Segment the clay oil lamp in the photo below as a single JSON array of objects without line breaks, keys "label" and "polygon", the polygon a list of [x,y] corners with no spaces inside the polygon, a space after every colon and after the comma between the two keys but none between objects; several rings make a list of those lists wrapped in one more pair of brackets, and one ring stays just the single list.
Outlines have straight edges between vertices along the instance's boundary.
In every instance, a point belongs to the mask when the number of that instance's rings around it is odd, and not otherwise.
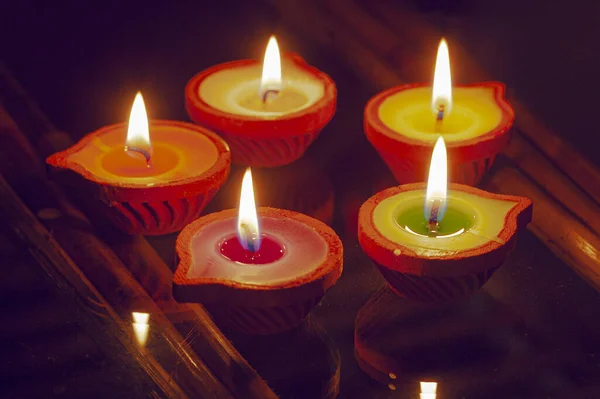
[{"label": "clay oil lamp", "polygon": [[453,183],[448,185],[446,171],[446,150],[441,136],[436,143],[432,157],[428,183],[413,183],[390,188],[377,193],[364,203],[359,212],[359,242],[364,252],[372,259],[395,293],[404,297],[422,301],[445,300],[468,295],[481,287],[505,260],[516,244],[517,235],[532,219],[532,201],[522,197],[494,194],[468,186]]},{"label": "clay oil lamp", "polygon": [[273,167],[288,164],[300,158],[334,115],[337,95],[336,87],[330,76],[307,64],[298,54],[288,54],[281,59],[275,37],[270,37],[263,63],[253,60],[240,60],[217,65],[197,74],[188,82],[185,93],[187,111],[192,120],[219,133],[230,145],[234,163],[255,167]]},{"label": "clay oil lamp", "polygon": [[191,124],[177,121],[157,120],[148,121],[142,96],[138,92],[133,105],[129,122],[107,126],[87,135],[70,148],[54,154],[47,159],[47,163],[57,169],[70,171],[75,179],[68,179],[74,190],[86,190],[95,199],[99,199],[99,208],[117,227],[130,234],[159,235],[181,230],[184,226],[197,218],[203,209],[228,177],[230,166],[230,154],[228,145],[216,134],[204,128]]},{"label": "clay oil lamp", "polygon": [[196,302],[204,304],[218,323],[224,327],[251,334],[270,334],[288,330],[300,324],[329,288],[333,286],[342,273],[342,243],[333,230],[322,222],[297,212],[265,207],[255,208],[251,174],[249,168],[243,178],[239,209],[231,209],[206,215],[185,227],[177,238],[176,247],[178,263],[173,280],[173,297],[180,302]]},{"label": "clay oil lamp", "polygon": [[441,135],[447,144],[448,157],[451,162],[449,173],[449,181],[475,186],[491,167],[497,155],[510,141],[510,129],[514,120],[514,111],[504,98],[505,86],[498,82],[490,82],[452,86],[448,47],[442,38],[438,51],[433,84],[411,84],[394,87],[378,94],[369,101],[365,109],[364,122],[365,134],[392,172],[397,181],[402,184],[422,181],[427,172],[429,155],[437,138]]}]

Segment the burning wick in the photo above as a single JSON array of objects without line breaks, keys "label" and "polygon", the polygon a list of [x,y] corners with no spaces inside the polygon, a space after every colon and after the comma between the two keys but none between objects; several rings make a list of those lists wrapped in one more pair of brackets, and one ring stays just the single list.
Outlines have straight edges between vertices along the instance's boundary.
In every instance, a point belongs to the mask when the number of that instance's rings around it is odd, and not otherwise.
[{"label": "burning wick", "polygon": [[140,92],[138,92],[135,97],[130,114],[126,140],[124,148],[126,153],[133,158],[139,158],[140,154],[146,161],[146,165],[149,169],[151,165],[151,159],[152,149],[150,137],[148,118],[143,98]]},{"label": "burning wick", "polygon": [[240,224],[239,228],[243,231],[243,235],[247,237],[248,237],[247,246],[247,250],[251,251],[252,252],[256,252],[258,249],[256,243],[257,245],[257,237],[252,233],[252,229],[250,227],[247,223],[240,223]]},{"label": "burning wick", "polygon": [[266,49],[263,63],[263,67],[259,91],[259,95],[262,100],[263,104],[266,104],[269,99],[277,97],[282,87],[281,59],[277,42],[274,36],[271,36]]},{"label": "burning wick", "polygon": [[440,106],[439,104],[436,120],[439,124],[440,123],[442,122],[444,117],[445,107],[442,103]]},{"label": "burning wick", "polygon": [[430,232],[436,234],[439,230],[438,214],[440,206],[441,206],[441,200],[439,199],[435,199],[432,201],[432,205],[430,215],[428,221],[428,228]]},{"label": "burning wick", "polygon": [[146,161],[146,165],[149,169],[151,166],[151,156],[149,152],[140,148],[130,146],[126,145],[125,150],[127,153],[132,152],[142,155]]},{"label": "burning wick", "polygon": [[267,91],[266,89],[262,96],[262,100],[263,104],[266,104],[268,100],[276,98],[279,94],[280,91],[276,89],[268,89]]}]

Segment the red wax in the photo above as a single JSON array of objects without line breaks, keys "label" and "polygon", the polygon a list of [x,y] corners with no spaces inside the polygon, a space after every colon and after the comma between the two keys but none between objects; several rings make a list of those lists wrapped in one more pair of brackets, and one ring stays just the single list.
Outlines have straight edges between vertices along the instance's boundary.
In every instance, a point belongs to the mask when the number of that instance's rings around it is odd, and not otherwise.
[{"label": "red wax", "polygon": [[262,236],[260,249],[255,252],[243,248],[236,235],[222,242],[220,247],[220,251],[223,256],[233,261],[246,264],[266,264],[274,262],[280,259],[284,253],[284,247],[272,239],[266,236]]}]

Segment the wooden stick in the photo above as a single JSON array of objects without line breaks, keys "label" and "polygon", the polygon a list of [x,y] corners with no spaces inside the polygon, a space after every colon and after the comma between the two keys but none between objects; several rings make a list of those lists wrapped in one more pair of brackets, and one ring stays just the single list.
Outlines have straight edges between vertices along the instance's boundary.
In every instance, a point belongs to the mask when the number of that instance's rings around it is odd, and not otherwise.
[{"label": "wooden stick", "polygon": [[600,238],[594,234],[580,223],[572,218],[569,212],[550,198],[532,182],[523,176],[516,168],[504,167],[491,174],[486,187],[502,193],[508,193],[527,197],[533,200],[534,204],[533,222],[529,224],[529,229],[556,255],[564,261],[596,288],[600,288]]},{"label": "wooden stick", "polygon": [[[171,293],[172,272],[146,240],[141,236],[128,236],[106,225],[105,221],[100,226],[105,233],[106,241],[114,252],[133,274],[135,278],[152,296],[173,323],[186,322],[186,326],[179,327],[187,334],[191,330],[203,338],[194,340],[194,349],[213,371],[236,396],[251,398],[277,398],[274,393],[233,346],[214,323],[204,308],[200,305],[177,304],[172,298]],[[29,99],[24,91],[7,70],[0,67],[0,93],[6,105],[11,105],[11,111],[19,123],[27,128],[26,134],[34,141],[38,143],[38,149],[43,157],[67,147],[74,142],[68,135],[55,129],[35,104]],[[25,136],[18,133],[18,129],[12,128],[7,131],[12,132],[13,140],[29,155],[19,166],[21,173],[26,173],[31,177],[25,180],[31,182],[39,178],[40,162]],[[86,208],[84,201],[78,201],[97,227],[102,220],[98,218],[93,209]]]},{"label": "wooden stick", "polygon": [[[103,342],[112,341],[115,337],[123,347],[135,360],[164,392],[170,398],[184,398],[188,397],[156,360],[136,344],[132,329],[127,329],[126,325],[121,318],[90,283],[80,271],[60,245],[21,201],[2,176],[0,174],[0,214],[5,225],[17,240],[21,242],[32,256],[64,294],[69,295],[77,306],[71,306],[88,332]],[[94,313],[102,316],[94,318],[88,310],[83,310],[91,307],[95,308]],[[107,352],[118,351],[118,348],[113,348]],[[126,361],[128,357],[120,357]]]},{"label": "wooden stick", "polygon": [[[504,152],[515,164],[517,168],[521,173],[537,183],[545,191],[546,195],[553,198],[564,205],[568,206],[569,211],[579,218],[579,222],[587,227],[600,237],[600,209],[596,203],[587,196],[582,194],[574,182],[562,173],[556,173],[554,165],[545,157],[533,148],[529,142],[521,135],[515,135],[509,145]],[[548,172],[543,173],[544,170]]]},{"label": "wooden stick", "polygon": [[[534,117],[522,104],[515,100],[511,100],[516,114],[516,124],[518,131],[535,145],[538,150],[544,153],[559,169],[567,174],[569,178],[575,182],[579,188],[584,190],[596,203],[600,205],[600,171],[588,160],[571,145],[552,132]],[[539,176],[544,173],[541,169],[535,176]]]}]

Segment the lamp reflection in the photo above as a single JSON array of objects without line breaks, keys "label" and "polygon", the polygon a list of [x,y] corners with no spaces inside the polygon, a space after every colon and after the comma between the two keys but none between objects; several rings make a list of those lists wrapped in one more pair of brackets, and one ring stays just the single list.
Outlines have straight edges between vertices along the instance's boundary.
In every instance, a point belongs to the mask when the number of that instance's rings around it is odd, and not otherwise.
[{"label": "lamp reflection", "polygon": [[[389,287],[385,286],[375,293],[359,311],[355,323],[355,357],[361,369],[373,379],[388,386],[392,390],[414,392],[415,397],[422,399],[436,399],[440,397],[454,397],[465,388],[465,381],[453,379],[458,375],[468,373],[486,375],[486,370],[493,369],[506,360],[523,331],[520,317],[508,307],[496,300],[484,291],[467,298],[446,303],[418,303],[399,297],[393,293]],[[443,393],[439,383],[444,380]]]},{"label": "lamp reflection", "polygon": [[334,399],[339,394],[340,372],[341,361],[339,352],[335,344],[318,321],[311,315],[295,329],[276,334],[268,335],[248,335],[228,332],[227,336],[242,355],[275,392],[282,398],[311,398]]},{"label": "lamp reflection", "polygon": [[427,382],[421,381],[420,384],[420,388],[421,390],[420,395],[420,399],[436,399],[437,395],[437,382]]},{"label": "lamp reflection", "polygon": [[148,313],[140,312],[132,312],[133,324],[132,322],[134,333],[139,345],[143,347],[145,346],[147,341],[149,330],[149,319],[150,315]]}]

